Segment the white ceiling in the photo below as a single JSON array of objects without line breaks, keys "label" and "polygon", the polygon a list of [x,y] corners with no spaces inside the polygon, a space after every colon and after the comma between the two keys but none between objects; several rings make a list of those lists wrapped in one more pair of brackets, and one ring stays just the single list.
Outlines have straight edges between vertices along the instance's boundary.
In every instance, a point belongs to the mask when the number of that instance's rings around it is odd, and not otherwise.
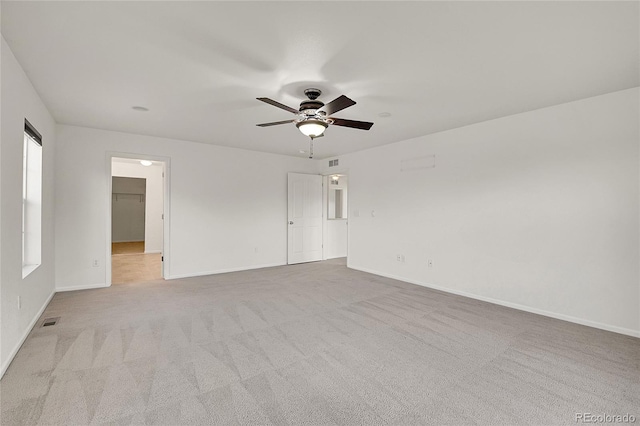
[{"label": "white ceiling", "polygon": [[[322,88],[325,103],[344,93],[358,104],[335,114],[336,117],[376,122],[370,132],[333,126],[315,144],[316,159],[342,154],[530,110],[628,88],[639,86],[639,2],[201,2],[58,2],[2,1],[2,34],[58,123],[166,137],[296,156],[308,147],[308,141],[292,124],[265,128],[255,127],[257,123],[290,119],[290,113],[255,100],[265,96],[297,108],[306,87]],[[148,107],[149,113],[131,110],[135,105]]]}]

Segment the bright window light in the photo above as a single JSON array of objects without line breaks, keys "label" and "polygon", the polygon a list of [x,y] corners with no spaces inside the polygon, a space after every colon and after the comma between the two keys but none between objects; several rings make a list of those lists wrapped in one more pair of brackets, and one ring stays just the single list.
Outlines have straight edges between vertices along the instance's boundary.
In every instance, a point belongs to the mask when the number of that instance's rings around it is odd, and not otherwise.
[{"label": "bright window light", "polygon": [[23,148],[23,162],[22,233],[22,277],[24,278],[37,268],[41,263],[42,231],[42,137],[29,122],[25,119],[25,126]]}]

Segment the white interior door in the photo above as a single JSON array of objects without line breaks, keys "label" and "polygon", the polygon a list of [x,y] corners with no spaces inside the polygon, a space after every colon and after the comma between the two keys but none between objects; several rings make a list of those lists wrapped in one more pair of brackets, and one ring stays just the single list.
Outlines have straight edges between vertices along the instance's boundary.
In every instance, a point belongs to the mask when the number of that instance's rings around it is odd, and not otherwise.
[{"label": "white interior door", "polygon": [[288,264],[292,264],[322,260],[322,176],[294,173],[288,173]]}]

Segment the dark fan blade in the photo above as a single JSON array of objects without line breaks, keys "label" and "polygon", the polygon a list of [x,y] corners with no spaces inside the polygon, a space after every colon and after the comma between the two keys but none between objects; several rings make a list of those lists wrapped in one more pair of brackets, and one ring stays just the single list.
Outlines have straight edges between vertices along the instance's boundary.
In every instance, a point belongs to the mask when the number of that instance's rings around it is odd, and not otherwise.
[{"label": "dark fan blade", "polygon": [[320,108],[319,111],[325,112],[327,116],[333,114],[346,108],[356,104],[357,103],[346,96],[342,95]]},{"label": "dark fan blade", "polygon": [[296,120],[284,120],[286,121],[271,122],[267,123],[257,124],[257,126],[261,127],[265,127],[283,124],[291,123],[295,121]]},{"label": "dark fan blade", "polygon": [[286,110],[295,114],[299,114],[299,111],[295,109],[280,103],[274,100],[267,98],[262,97],[264,98],[256,98],[256,99],[272,105],[282,109]]},{"label": "dark fan blade", "polygon": [[373,125],[375,123],[351,120],[335,118],[331,118],[333,121],[332,125],[335,125],[353,128],[365,130],[369,130]]}]

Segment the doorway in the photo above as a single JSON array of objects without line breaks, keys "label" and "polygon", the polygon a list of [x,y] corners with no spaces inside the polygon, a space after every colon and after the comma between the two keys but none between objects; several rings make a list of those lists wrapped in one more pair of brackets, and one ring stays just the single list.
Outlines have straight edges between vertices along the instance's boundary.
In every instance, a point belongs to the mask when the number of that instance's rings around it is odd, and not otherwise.
[{"label": "doorway", "polygon": [[163,279],[165,275],[163,261],[165,256],[164,243],[164,218],[166,185],[165,184],[165,162],[113,156],[110,160],[111,189],[110,200],[109,246],[110,281],[112,285],[142,282]]},{"label": "doorway", "polygon": [[335,174],[323,176],[323,207],[324,211],[323,230],[323,260],[341,258],[347,259],[348,251],[348,177],[345,173],[337,173]]}]

